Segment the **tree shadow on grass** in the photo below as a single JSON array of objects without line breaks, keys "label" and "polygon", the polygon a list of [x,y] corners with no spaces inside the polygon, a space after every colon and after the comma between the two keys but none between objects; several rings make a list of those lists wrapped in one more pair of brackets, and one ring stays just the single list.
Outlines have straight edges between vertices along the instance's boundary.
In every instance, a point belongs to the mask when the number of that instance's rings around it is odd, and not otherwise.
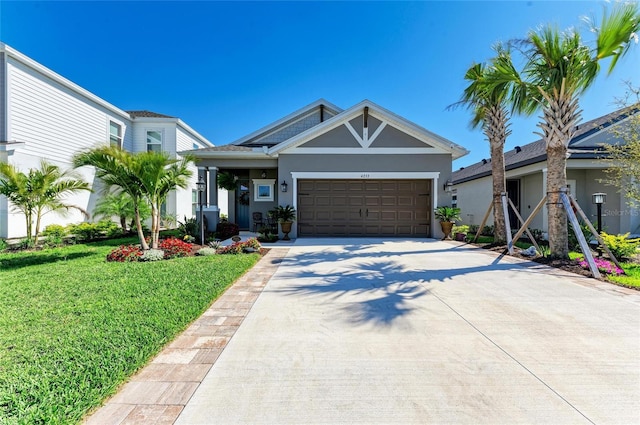
[{"label": "tree shadow on grass", "polygon": [[40,255],[27,255],[10,258],[0,259],[0,271],[14,270],[26,267],[48,264],[91,256],[95,256],[95,252],[76,252],[74,253],[56,253]]}]

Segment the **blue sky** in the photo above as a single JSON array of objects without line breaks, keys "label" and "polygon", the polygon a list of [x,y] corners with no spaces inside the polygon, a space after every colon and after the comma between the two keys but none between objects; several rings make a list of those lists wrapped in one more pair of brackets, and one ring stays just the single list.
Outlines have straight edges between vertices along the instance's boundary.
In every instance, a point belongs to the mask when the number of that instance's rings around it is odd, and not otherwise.
[{"label": "blue sky", "polygon": [[[553,23],[562,29],[572,26],[582,27],[580,16],[601,14],[603,2],[585,1],[309,2],[208,2],[130,1],[37,2],[0,0],[0,40],[124,110],[145,109],[179,117],[217,145],[227,144],[321,97],[345,109],[366,98],[470,150],[470,154],[454,162],[454,170],[489,157],[489,147],[480,131],[468,128],[470,116],[466,110],[447,111],[447,106],[457,101],[465,85],[463,75],[471,64],[489,59],[493,43],[521,37],[542,23]],[[610,76],[604,73],[581,100],[584,121],[614,111],[614,97],[624,94],[623,80],[631,80],[639,86],[640,44],[629,53]],[[537,116],[514,119],[507,149],[536,140]]]}]

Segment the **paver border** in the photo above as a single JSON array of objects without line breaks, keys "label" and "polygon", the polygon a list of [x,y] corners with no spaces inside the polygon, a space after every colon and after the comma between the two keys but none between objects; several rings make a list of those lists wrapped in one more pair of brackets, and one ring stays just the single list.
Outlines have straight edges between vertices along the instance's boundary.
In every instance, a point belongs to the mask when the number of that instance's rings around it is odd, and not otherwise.
[{"label": "paver border", "polygon": [[161,424],[173,424],[237,330],[288,252],[290,248],[271,248],[270,251],[223,293],[207,310],[158,354],[148,365],[143,368],[126,383],[101,407],[85,419],[83,423],[88,425]]}]

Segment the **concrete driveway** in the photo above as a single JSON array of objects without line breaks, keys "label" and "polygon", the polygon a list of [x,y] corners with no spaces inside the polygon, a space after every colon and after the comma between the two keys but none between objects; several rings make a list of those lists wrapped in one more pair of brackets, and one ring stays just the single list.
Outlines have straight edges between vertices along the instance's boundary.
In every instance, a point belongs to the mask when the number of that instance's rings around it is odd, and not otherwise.
[{"label": "concrete driveway", "polygon": [[253,424],[382,423],[386,424],[471,423],[640,424],[640,293],[511,259],[459,244],[432,240],[386,241],[365,239],[297,240],[244,321],[176,421],[180,424]]}]

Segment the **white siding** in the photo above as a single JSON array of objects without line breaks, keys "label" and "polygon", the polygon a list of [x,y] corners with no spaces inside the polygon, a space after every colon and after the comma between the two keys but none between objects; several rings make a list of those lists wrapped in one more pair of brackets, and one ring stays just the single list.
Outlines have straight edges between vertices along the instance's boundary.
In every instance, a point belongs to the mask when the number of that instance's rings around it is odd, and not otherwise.
[{"label": "white siding", "polygon": [[125,136],[130,122],[126,117],[114,116],[111,112],[40,74],[9,58],[7,62],[8,139],[26,143],[21,149],[22,154],[44,157],[52,161],[67,163],[75,152],[99,144],[108,142],[108,127],[110,118],[122,123]]}]

